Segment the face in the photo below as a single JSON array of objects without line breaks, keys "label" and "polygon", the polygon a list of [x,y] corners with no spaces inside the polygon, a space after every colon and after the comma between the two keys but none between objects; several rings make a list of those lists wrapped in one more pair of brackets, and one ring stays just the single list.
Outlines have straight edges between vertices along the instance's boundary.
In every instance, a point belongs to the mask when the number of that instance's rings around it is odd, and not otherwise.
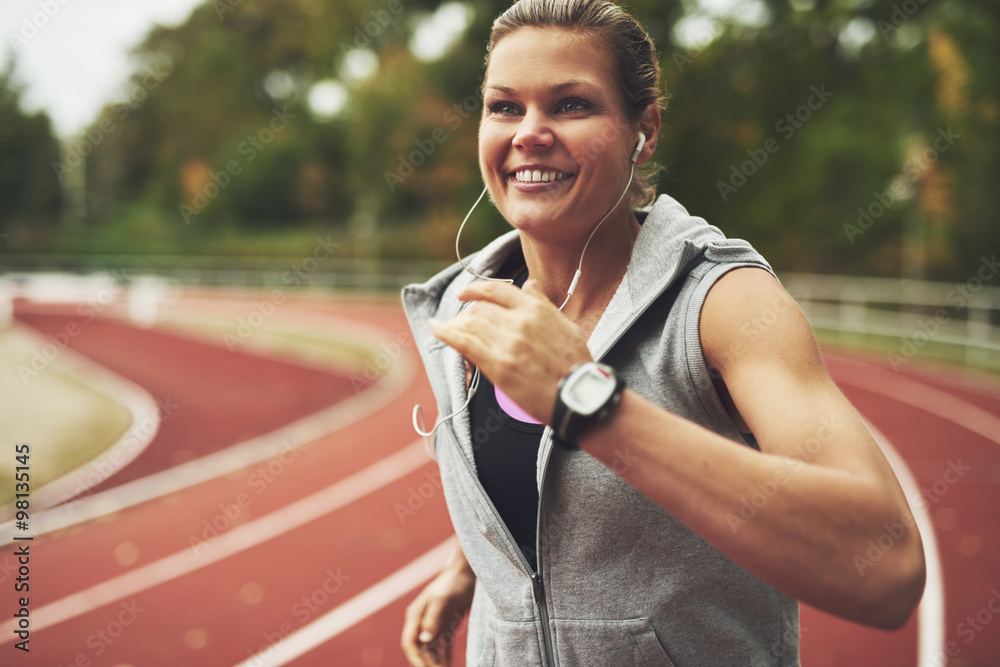
[{"label": "face", "polygon": [[522,28],[500,40],[493,48],[484,85],[484,109],[479,132],[480,167],[495,203],[506,220],[523,232],[555,242],[581,238],[611,209],[626,186],[638,132],[626,120],[615,80],[610,71],[611,57],[599,41],[560,29]]}]

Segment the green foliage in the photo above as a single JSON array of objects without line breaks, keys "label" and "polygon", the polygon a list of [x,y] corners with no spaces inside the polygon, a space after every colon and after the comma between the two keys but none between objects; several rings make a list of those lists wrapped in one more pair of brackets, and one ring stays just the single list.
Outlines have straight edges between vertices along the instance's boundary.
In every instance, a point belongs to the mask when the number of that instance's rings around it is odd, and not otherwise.
[{"label": "green foliage", "polygon": [[60,195],[58,178],[51,165],[59,160],[59,146],[53,136],[49,119],[44,113],[26,114],[20,107],[20,91],[11,80],[12,63],[6,73],[0,74],[0,232],[5,235],[0,241],[5,243],[8,233],[23,238],[39,227],[52,227],[60,212]]},{"label": "green foliage", "polygon": [[[476,154],[484,49],[492,19],[509,5],[508,0],[470,0],[473,22],[444,59],[420,63],[407,46],[416,26],[442,4],[441,0],[264,0],[239,3],[207,2],[180,28],[153,30],[139,48],[130,104],[109,107],[94,124],[111,123],[87,160],[89,243],[183,248],[202,247],[224,238],[322,228],[340,230],[346,252],[448,258],[458,221],[482,189]],[[667,166],[659,188],[731,235],[749,239],[780,269],[964,279],[981,254],[1000,246],[998,178],[1000,174],[1000,101],[995,83],[1000,57],[995,47],[1000,11],[994,3],[953,0],[763,0],[764,18],[753,26],[727,17],[718,22],[718,35],[684,48],[675,28],[700,11],[698,1],[636,0],[626,3],[658,42],[664,88],[672,95],[656,158]],[[19,117],[30,132],[1,126],[0,191],[20,193],[0,203],[0,222],[20,211],[50,211],[55,191],[43,170],[16,170],[6,164],[46,164],[44,120]],[[315,83],[337,79],[348,94],[348,105],[333,119],[312,114],[308,97]],[[507,228],[493,208],[483,205],[465,236],[470,251]],[[378,55],[378,68],[366,79],[345,78],[343,64],[357,47]],[[924,160],[943,131],[953,141]],[[4,95],[0,114],[12,108]]]},{"label": "green foliage", "polygon": [[[928,277],[964,278],[964,267],[978,263],[974,252],[960,250],[963,225],[980,241],[990,236],[995,249],[996,193],[983,186],[985,173],[996,175],[996,117],[973,130],[940,107],[940,82],[955,73],[934,68],[927,43],[943,35],[960,47],[959,59],[969,68],[968,111],[979,105],[995,109],[996,93],[983,87],[998,60],[985,52],[986,30],[969,40],[975,47],[968,49],[959,35],[988,19],[996,30],[996,17],[974,16],[962,4],[945,2],[924,5],[897,28],[892,21],[898,2],[847,3],[818,3],[814,11],[781,12],[782,3],[770,3],[775,21],[751,36],[731,26],[723,36],[698,53],[664,50],[661,65],[674,99],[663,137],[672,164],[662,188],[732,235],[747,237],[781,269],[898,275],[908,263],[903,256],[905,220],[917,220],[922,227],[941,232],[927,237],[926,270]],[[931,144],[948,127],[961,136],[934,160],[916,163],[925,167],[914,180],[908,177],[913,143]],[[837,40],[839,30],[851,20],[870,19],[877,33],[858,53],[847,53]],[[732,193],[719,185],[741,181],[734,173],[769,136],[779,147],[764,163],[744,170],[745,182]],[[965,157],[971,152],[987,153],[994,162],[988,172],[971,168]],[[833,96],[817,109],[805,108],[811,90],[825,86]],[[896,198],[889,189],[895,181],[905,183],[914,193],[907,199]],[[897,34],[904,25],[917,43],[903,46]],[[786,119],[803,110],[801,128]],[[879,195],[892,202],[879,214]],[[934,205],[934,196],[946,199],[948,206]],[[870,206],[879,215],[863,217]]]}]

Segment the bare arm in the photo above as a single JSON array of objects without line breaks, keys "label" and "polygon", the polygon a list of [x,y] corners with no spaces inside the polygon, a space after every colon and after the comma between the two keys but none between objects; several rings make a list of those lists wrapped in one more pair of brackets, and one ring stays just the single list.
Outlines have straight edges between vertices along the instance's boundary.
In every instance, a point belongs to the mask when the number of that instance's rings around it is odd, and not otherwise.
[{"label": "bare arm", "polygon": [[[724,276],[711,290],[701,315],[701,338],[707,360],[721,375],[741,416],[757,438],[760,453],[658,408],[628,391],[613,418],[581,439],[580,447],[610,466],[621,442],[627,442],[638,462],[622,472],[621,476],[748,570],[780,590],[818,608],[863,623],[891,629],[903,625],[920,597],[925,579],[922,546],[903,493],[882,454],[854,410],[824,369],[809,326],[796,304],[770,275],[759,269],[737,269]],[[874,565],[860,568],[855,556],[861,557],[885,533],[894,543]]]},{"label": "bare arm", "polygon": [[433,667],[450,664],[452,645],[456,628],[470,608],[476,579],[456,538],[453,549],[444,568],[417,596],[406,609],[401,640],[401,646],[410,664],[414,667]]},{"label": "bare arm", "polygon": [[[753,574],[782,591],[820,609],[860,622],[889,629],[904,624],[923,591],[924,565],[921,541],[904,497],[886,461],[852,407],[825,371],[809,326],[800,310],[774,278],[760,269],[736,269],[719,280],[708,295],[700,318],[702,345],[708,363],[718,369],[740,415],[758,439],[760,453],[658,407],[627,389],[611,419],[581,436],[577,444]],[[546,424],[551,418],[558,381],[574,363],[590,359],[585,342],[573,324],[540,295],[495,283],[474,283],[460,297],[481,301],[450,322],[432,325],[436,335],[468,358],[520,405]],[[855,563],[888,530],[894,543],[872,567],[860,568]],[[635,462],[623,470],[612,467],[623,445]],[[762,327],[754,323],[770,308],[774,313]]]}]

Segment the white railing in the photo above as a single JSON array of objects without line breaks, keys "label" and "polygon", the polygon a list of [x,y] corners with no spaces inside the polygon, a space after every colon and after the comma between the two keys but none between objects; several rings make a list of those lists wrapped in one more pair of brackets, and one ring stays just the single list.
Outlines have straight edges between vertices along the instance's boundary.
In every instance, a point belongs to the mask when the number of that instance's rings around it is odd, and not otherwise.
[{"label": "white railing", "polygon": [[[1000,288],[988,283],[995,279],[1000,285],[1000,276],[982,269],[963,283],[799,273],[779,273],[783,284],[802,307],[814,329],[823,334],[831,333],[855,343],[858,336],[877,337],[886,351],[908,360],[918,354],[948,352],[944,356],[976,366],[1000,370]],[[36,300],[53,284],[72,283],[80,301],[123,290],[139,311],[151,292],[164,291],[166,285],[213,285],[252,288],[278,288],[289,291],[302,288],[392,292],[409,282],[424,281],[448,262],[401,262],[331,258],[313,265],[282,258],[256,257],[160,257],[153,261],[140,256],[104,256],[105,266],[118,267],[110,272],[72,263],[78,258],[48,257],[43,265],[9,267],[0,280],[0,326],[10,318],[10,298],[18,296]]]},{"label": "white railing", "polygon": [[[961,352],[961,358],[969,365],[998,369],[1000,365],[1000,288],[985,283],[992,279],[1000,280],[994,273],[984,272],[982,277],[975,275],[963,283],[935,282],[914,280],[797,273],[780,274],[781,281],[803,309],[814,329],[849,334],[889,338],[890,353],[906,360],[927,350],[950,347]],[[894,353],[891,338],[898,349]]]},{"label": "white railing", "polygon": [[446,261],[420,260],[406,261],[365,258],[315,257],[308,254],[298,257],[194,255],[178,256],[150,255],[103,255],[11,254],[0,256],[0,277],[15,282],[31,281],[32,277],[46,274],[88,276],[96,274],[109,275],[118,282],[127,283],[134,277],[155,277],[179,284],[210,285],[228,287],[273,287],[288,290],[311,287],[323,289],[333,288],[357,291],[393,291],[410,282],[422,282],[452,262]]}]

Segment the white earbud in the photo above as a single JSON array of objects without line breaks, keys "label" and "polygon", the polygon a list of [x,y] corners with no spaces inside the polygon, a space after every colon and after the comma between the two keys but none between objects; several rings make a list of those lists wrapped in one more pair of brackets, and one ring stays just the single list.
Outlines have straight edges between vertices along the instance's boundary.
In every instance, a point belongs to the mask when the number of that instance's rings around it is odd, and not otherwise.
[{"label": "white earbud", "polygon": [[646,140],[645,136],[642,132],[638,132],[638,143],[632,155],[631,160],[635,164],[644,145]]}]

